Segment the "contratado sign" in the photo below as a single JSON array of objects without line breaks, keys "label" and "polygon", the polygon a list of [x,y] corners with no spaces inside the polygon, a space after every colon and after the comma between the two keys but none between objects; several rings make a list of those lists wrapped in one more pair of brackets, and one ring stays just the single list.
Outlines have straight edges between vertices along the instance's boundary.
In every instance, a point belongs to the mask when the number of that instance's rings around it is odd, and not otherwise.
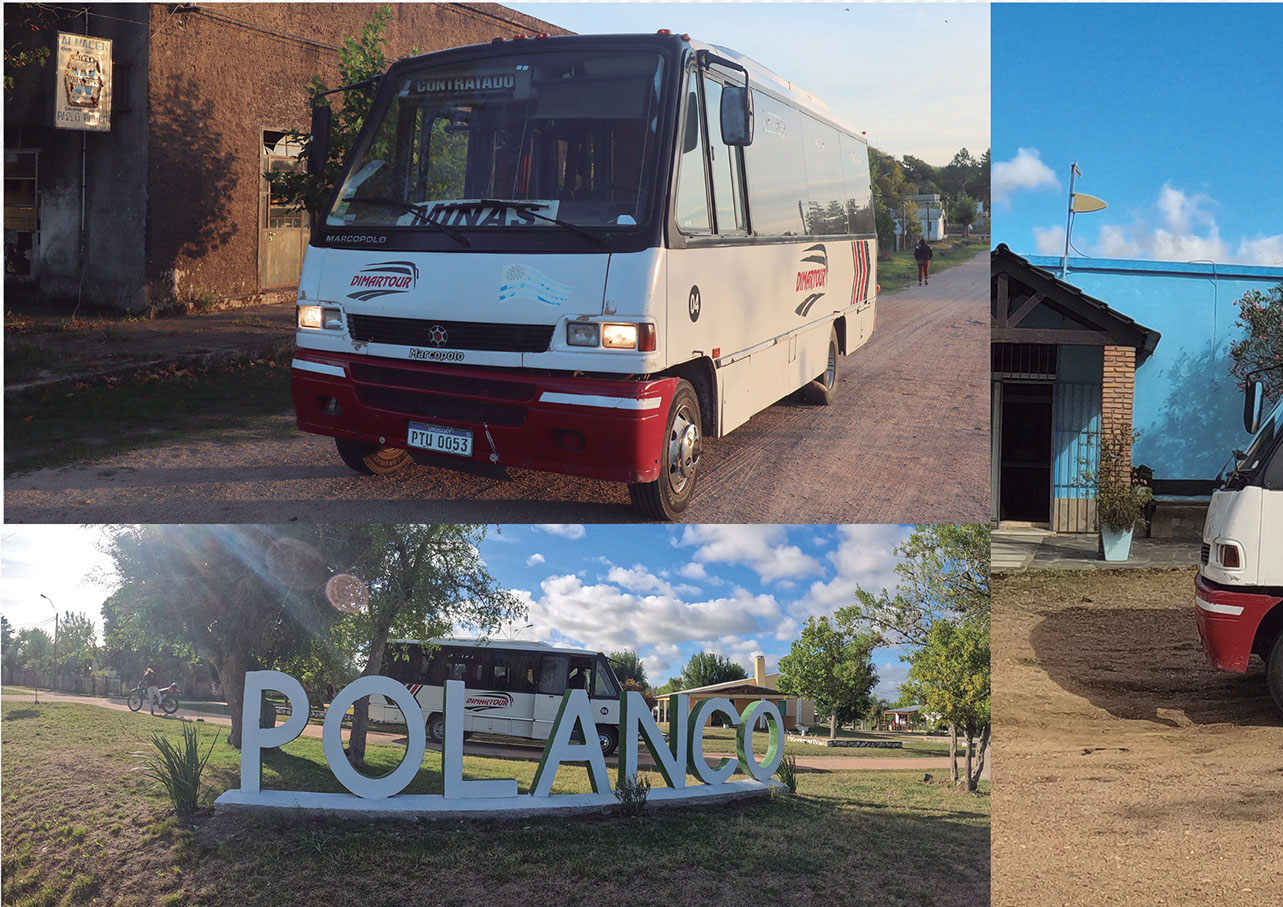
[{"label": "contratado sign", "polygon": [[[335,696],[324,717],[321,745],[331,773],[352,795],[261,790],[262,750],[282,746],[298,737],[306,725],[311,705],[300,682],[277,670],[246,673],[242,727],[241,788],[225,792],[217,801],[217,807],[263,807],[327,812],[440,814],[525,814],[597,807],[614,802],[609,771],[598,741],[591,705],[584,689],[565,691],[528,794],[520,794],[517,779],[464,780],[462,760],[466,690],[462,681],[445,681],[443,702],[442,795],[399,795],[418,773],[426,752],[426,732],[419,705],[405,685],[385,676],[359,677]],[[770,781],[782,758],[782,717],[774,702],[754,701],[740,713],[727,698],[702,699],[692,709],[687,695],[670,695],[671,734],[665,738],[640,693],[626,690],[620,697],[618,781],[637,776],[639,748],[644,745],[668,789],[653,790],[651,797],[665,803],[683,799],[714,800],[716,792],[737,795],[763,791],[779,783]],[[406,754],[395,771],[374,779],[358,772],[345,757],[341,735],[343,717],[354,702],[367,695],[385,696],[402,710],[407,729]],[[737,757],[709,765],[704,756],[704,730],[715,714],[737,729]],[[558,770],[562,764],[586,765],[593,795],[550,794]],[[259,728],[258,710],[263,692],[278,691],[289,700],[292,715],[278,727]],[[752,750],[752,727],[764,721],[770,739],[763,759],[758,763]],[[749,780],[730,782],[738,768]],[[688,772],[700,783],[687,785]]]}]

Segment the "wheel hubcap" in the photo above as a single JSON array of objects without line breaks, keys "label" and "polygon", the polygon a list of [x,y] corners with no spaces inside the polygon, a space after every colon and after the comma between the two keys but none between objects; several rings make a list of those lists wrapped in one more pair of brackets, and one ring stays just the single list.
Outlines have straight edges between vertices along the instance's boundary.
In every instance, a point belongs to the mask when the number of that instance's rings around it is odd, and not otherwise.
[{"label": "wheel hubcap", "polygon": [[829,351],[827,366],[825,376],[825,383],[827,387],[831,388],[835,385],[836,371],[836,350],[831,344]]},{"label": "wheel hubcap", "polygon": [[700,454],[700,437],[698,425],[693,422],[690,413],[684,407],[675,414],[669,438],[669,478],[672,489],[680,494],[694,477]]}]

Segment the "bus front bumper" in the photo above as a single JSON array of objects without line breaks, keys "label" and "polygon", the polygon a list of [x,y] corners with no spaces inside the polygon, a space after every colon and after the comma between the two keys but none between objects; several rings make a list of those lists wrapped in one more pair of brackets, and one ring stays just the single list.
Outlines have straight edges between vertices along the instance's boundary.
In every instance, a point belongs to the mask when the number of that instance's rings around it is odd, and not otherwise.
[{"label": "bus front bumper", "polygon": [[[629,483],[650,482],[659,478],[661,446],[670,405],[678,379],[632,380],[541,375],[498,369],[429,364],[299,349],[292,363],[291,388],[299,430],[385,447],[406,448],[446,467],[461,460]],[[471,431],[471,456],[419,451],[408,444],[410,423]]]},{"label": "bus front bumper", "polygon": [[1247,671],[1257,630],[1263,618],[1280,600],[1278,596],[1238,590],[1207,581],[1200,572],[1196,578],[1196,590],[1195,599],[1197,626],[1207,660],[1214,668],[1240,673]]}]

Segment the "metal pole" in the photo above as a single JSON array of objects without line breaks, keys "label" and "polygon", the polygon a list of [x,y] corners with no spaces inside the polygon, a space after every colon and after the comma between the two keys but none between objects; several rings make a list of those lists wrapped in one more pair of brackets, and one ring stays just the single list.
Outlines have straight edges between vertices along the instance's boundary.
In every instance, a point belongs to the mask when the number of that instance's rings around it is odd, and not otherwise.
[{"label": "metal pole", "polygon": [[1070,186],[1067,209],[1067,219],[1066,236],[1062,266],[1061,280],[1065,280],[1067,273],[1067,265],[1073,216],[1073,205],[1075,177],[1079,173],[1076,160],[1071,166]]}]

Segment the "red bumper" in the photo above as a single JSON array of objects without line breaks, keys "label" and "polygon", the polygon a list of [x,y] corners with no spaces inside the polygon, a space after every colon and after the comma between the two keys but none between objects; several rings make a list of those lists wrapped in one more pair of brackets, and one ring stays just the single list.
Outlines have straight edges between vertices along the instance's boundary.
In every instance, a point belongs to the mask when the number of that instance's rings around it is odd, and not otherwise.
[{"label": "red bumper", "polygon": [[[295,354],[291,385],[298,427],[304,431],[391,447],[406,448],[409,421],[464,428],[473,432],[471,461],[631,483],[654,481],[659,476],[660,453],[669,406],[678,380],[673,378],[644,381],[535,375],[518,371],[416,363],[299,349]],[[437,453],[442,466],[459,458]]]},{"label": "red bumper", "polygon": [[1237,590],[1211,583],[1200,574],[1196,578],[1196,615],[1199,632],[1207,659],[1212,666],[1224,670],[1242,673],[1247,670],[1257,630],[1264,617],[1282,601],[1278,596]]}]

